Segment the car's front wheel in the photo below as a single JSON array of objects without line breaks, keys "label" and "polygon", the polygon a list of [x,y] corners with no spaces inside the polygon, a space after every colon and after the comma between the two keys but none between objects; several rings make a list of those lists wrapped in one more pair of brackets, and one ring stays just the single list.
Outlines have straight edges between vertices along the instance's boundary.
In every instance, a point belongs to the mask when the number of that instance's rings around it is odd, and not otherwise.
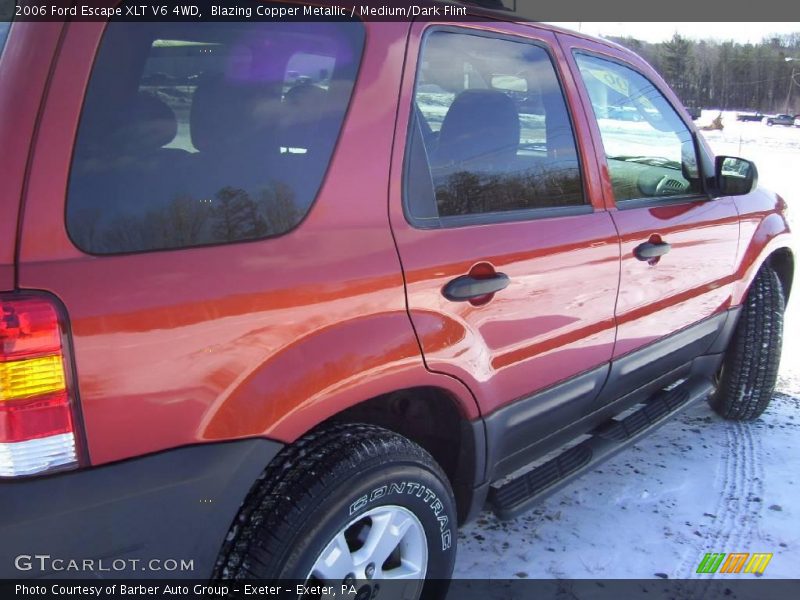
[{"label": "car's front wheel", "polygon": [[781,283],[775,271],[771,267],[764,265],[756,276],[748,292],[735,330],[724,358],[718,377],[717,389],[711,400],[712,409],[725,418],[735,420],[755,420],[767,409],[773,394],[780,362],[783,327],[784,305],[785,300]]},{"label": "car's front wheel", "polygon": [[[286,448],[270,465],[245,502],[229,534],[217,564],[216,577],[224,579],[259,579],[304,581],[309,590],[330,587],[339,595],[342,586],[355,586],[362,598],[443,598],[454,566],[456,538],[456,511],[452,491],[444,473],[424,449],[396,433],[372,425],[350,424],[331,427],[313,432]],[[314,598],[326,595],[311,592],[294,597]]]}]

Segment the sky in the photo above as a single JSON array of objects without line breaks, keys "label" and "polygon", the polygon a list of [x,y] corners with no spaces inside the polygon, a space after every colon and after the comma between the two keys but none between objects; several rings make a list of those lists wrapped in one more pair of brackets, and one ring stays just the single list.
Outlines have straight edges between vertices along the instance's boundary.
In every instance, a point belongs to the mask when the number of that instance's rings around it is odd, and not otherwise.
[{"label": "sky", "polygon": [[740,43],[758,43],[765,37],[775,33],[779,34],[800,32],[800,22],[790,22],[706,23],[692,23],[668,22],[660,23],[582,22],[559,22],[553,24],[596,36],[632,36],[647,42],[660,42],[671,38],[676,31],[687,38],[700,39],[733,40]]}]

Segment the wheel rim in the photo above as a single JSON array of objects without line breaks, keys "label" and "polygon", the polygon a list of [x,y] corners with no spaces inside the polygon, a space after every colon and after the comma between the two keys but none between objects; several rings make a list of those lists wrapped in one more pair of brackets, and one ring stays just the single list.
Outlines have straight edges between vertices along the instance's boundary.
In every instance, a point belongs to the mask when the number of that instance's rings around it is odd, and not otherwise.
[{"label": "wheel rim", "polygon": [[[372,582],[378,580],[408,580],[402,592],[402,598],[418,598],[427,570],[428,554],[427,541],[424,529],[418,518],[409,510],[401,506],[387,505],[375,508],[352,520],[335,535],[320,553],[308,574],[307,581],[311,584],[334,586],[337,593],[342,585],[353,585],[358,589],[365,585],[378,586]],[[392,587],[393,594],[400,591]]]}]

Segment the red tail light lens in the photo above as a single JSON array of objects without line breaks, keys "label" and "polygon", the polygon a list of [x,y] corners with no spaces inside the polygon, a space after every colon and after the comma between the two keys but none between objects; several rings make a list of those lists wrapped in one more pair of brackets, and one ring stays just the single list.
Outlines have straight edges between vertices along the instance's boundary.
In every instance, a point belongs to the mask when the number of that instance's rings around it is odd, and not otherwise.
[{"label": "red tail light lens", "polygon": [[73,397],[68,385],[68,357],[66,357],[63,337],[65,328],[56,303],[43,295],[0,294],[0,477],[27,475],[78,464],[77,459]]},{"label": "red tail light lens", "polygon": [[54,435],[72,433],[73,427],[71,409],[67,395],[63,393],[19,401],[7,401],[0,410],[0,439],[9,442],[19,442],[46,437]]},{"label": "red tail light lens", "polygon": [[4,361],[22,358],[29,356],[41,356],[49,353],[54,354],[61,352],[61,339],[58,315],[53,304],[41,298],[27,298],[16,300],[0,300],[2,311],[0,318],[0,361]]}]

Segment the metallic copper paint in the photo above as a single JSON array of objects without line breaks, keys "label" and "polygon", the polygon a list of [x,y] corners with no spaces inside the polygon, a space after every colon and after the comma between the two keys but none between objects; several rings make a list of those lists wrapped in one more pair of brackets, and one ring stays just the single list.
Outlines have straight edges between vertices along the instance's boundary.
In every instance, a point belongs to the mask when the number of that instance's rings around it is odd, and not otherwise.
[{"label": "metallic copper paint", "polygon": [[21,286],[51,290],[65,302],[71,318],[82,405],[92,463],[96,464],[191,443],[262,435],[289,442],[332,414],[375,395],[406,387],[432,385],[450,390],[468,419],[478,415],[471,394],[454,380],[426,372],[405,307],[402,274],[388,224],[386,195],[395,106],[385,98],[397,97],[407,23],[381,24],[379,34],[369,30],[361,73],[337,151],[316,204],[299,229],[276,239],[213,247],[99,258],[85,255],[73,247],[65,231],[63,207],[72,146],[85,87],[103,26],[96,23],[71,23],[51,86],[50,99],[42,118],[27,200],[20,271]]},{"label": "metallic copper paint", "polygon": [[[69,23],[40,121],[27,189],[18,274],[20,286],[52,291],[65,303],[71,319],[82,407],[92,462],[97,464],[197,442],[262,435],[289,442],[338,411],[379,394],[413,386],[439,386],[457,402],[463,416],[470,420],[727,307],[739,304],[756,270],[772,250],[788,246],[786,220],[775,212],[778,200],[768,193],[675,206],[616,211],[599,133],[570,53],[573,47],[588,48],[635,62],[674,101],[674,96],[642,61],[610,45],[537,25],[488,21],[460,26],[537,39],[551,47],[566,91],[582,161],[586,194],[595,212],[585,215],[432,231],[416,230],[405,221],[402,208],[402,167],[416,59],[425,24],[369,23],[363,65],[341,139],[317,202],[299,229],[276,239],[214,247],[99,258],[82,254],[66,236],[63,208],[72,150],[84,92],[103,27],[100,23]],[[16,83],[0,87],[0,112],[15,116],[0,123],[0,136],[7,160],[0,162],[0,289],[11,287],[16,214],[33,123],[62,24],[16,24],[0,66],[2,80]],[[443,285],[481,262],[509,275],[512,283],[483,306],[449,302],[440,294]],[[656,234],[674,246],[655,267],[632,259],[632,247]],[[411,315],[406,311],[405,282]]]},{"label": "metallic copper paint", "polygon": [[[582,116],[575,119],[587,181],[587,199],[596,209],[595,213],[566,217],[430,230],[415,229],[406,221],[402,208],[402,163],[409,112],[405,107],[398,116],[391,185],[390,216],[405,272],[409,307],[428,368],[457,377],[475,393],[484,414],[531,393],[610,360],[614,341],[614,310],[619,274],[619,245],[611,217],[603,209],[595,161],[585,155],[586,123]],[[448,281],[467,273],[479,263],[488,263],[511,278],[510,286],[496,293],[487,304],[477,307],[445,299],[441,291]],[[541,42],[556,50],[557,65],[563,60],[551,31],[526,25],[499,22],[482,24],[477,28]],[[411,35],[400,106],[411,106],[417,55],[425,30],[437,24],[415,24]]]},{"label": "metallic copper paint", "polygon": [[743,301],[747,291],[758,270],[771,254],[777,250],[791,247],[789,226],[784,213],[786,206],[785,201],[778,195],[763,189],[758,189],[750,194],[735,198],[736,205],[740,213],[740,250],[736,266],[733,300],[736,305]]},{"label": "metallic copper paint", "polygon": [[[612,215],[621,240],[621,266],[620,287],[615,314],[618,326],[614,357],[621,356],[734,305],[734,274],[739,238],[738,211],[732,198],[690,200],[677,204],[671,203],[660,206],[617,209],[599,129],[596,120],[590,119],[590,128],[602,177],[605,201]],[[681,114],[689,129],[696,130],[681,103],[659,75],[639,57],[614,44],[561,33],[559,38],[574,78],[581,82],[581,76],[573,55],[574,51],[589,51],[628,63],[639,69],[662,93]],[[652,264],[638,260],[633,253],[635,247],[652,239],[664,240],[672,245],[671,251]],[[578,89],[582,105],[588,113],[592,112],[591,102],[582,84]]]},{"label": "metallic copper paint", "polygon": [[[622,246],[622,268],[616,313],[618,328],[614,356],[620,356],[724,310],[732,306],[733,279],[739,232],[738,215],[732,198],[722,198],[714,200],[701,200],[657,208],[634,208],[612,212],[620,234]],[[654,265],[634,257],[634,248],[654,237],[671,244],[671,250]]]},{"label": "metallic copper paint", "polygon": [[0,146],[3,158],[0,162],[0,253],[0,290],[14,288],[14,278],[15,247],[17,238],[18,216],[31,143],[34,134],[37,115],[53,56],[63,24],[57,23],[30,23],[20,22],[14,24],[0,59],[0,113],[3,117],[0,121]]}]

